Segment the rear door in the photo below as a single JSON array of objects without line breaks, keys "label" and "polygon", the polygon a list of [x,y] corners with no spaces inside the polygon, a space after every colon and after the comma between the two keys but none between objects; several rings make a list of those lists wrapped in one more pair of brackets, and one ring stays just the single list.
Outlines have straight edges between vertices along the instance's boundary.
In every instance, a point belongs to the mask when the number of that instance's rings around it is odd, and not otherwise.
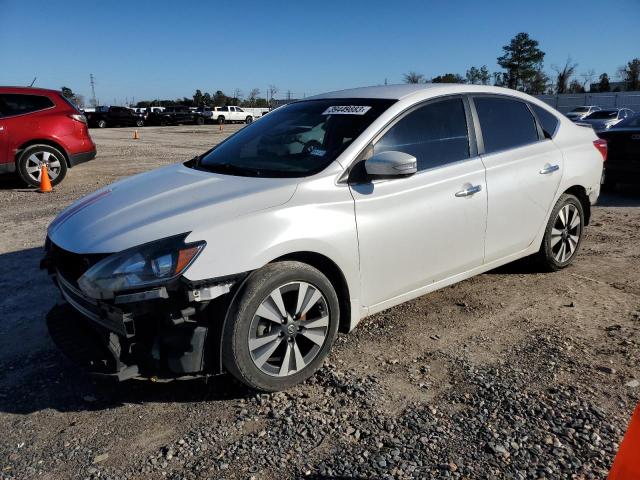
[{"label": "rear door", "polygon": [[37,133],[38,124],[37,119],[37,112],[49,110],[55,106],[51,99],[43,95],[19,94],[8,93],[6,94],[0,94],[0,162],[13,162],[12,153],[10,143],[13,145],[18,145],[31,138]]},{"label": "rear door", "polygon": [[472,95],[471,99],[475,109],[474,116],[479,125],[478,132],[478,147],[485,167],[488,198],[488,210],[485,249],[485,263],[519,253],[531,245],[541,228],[546,224],[563,173],[563,156],[559,150],[538,124],[531,109],[527,103],[516,98],[496,95]]},{"label": "rear door", "polygon": [[[4,119],[7,110],[7,106],[4,101],[2,96],[0,93],[0,165],[4,164],[9,162],[8,155],[8,149],[7,132],[6,123]],[[0,171],[2,171],[2,166],[0,166]]]},{"label": "rear door", "polygon": [[[8,163],[8,145],[6,131],[5,123],[3,117],[2,111],[0,109],[0,164]],[[0,170],[2,170],[2,167],[0,167]]]}]

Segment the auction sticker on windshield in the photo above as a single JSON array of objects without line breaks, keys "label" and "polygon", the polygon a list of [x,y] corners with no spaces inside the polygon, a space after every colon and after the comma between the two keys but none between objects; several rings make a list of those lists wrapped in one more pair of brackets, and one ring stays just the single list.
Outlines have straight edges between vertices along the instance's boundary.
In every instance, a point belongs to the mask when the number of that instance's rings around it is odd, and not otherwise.
[{"label": "auction sticker on windshield", "polygon": [[323,115],[349,114],[350,115],[363,115],[372,108],[369,106],[355,106],[332,106],[327,108],[323,113]]}]

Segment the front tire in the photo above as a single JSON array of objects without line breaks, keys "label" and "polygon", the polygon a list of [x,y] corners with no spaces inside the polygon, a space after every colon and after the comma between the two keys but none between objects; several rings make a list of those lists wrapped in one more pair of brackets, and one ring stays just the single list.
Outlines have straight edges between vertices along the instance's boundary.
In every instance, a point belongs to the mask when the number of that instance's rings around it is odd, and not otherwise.
[{"label": "front tire", "polygon": [[97,122],[97,126],[100,128],[106,128],[108,125],[106,121],[104,120],[100,120]]},{"label": "front tire", "polygon": [[253,117],[251,116],[247,116],[244,123],[249,124],[253,122]]},{"label": "front tire", "polygon": [[550,271],[556,271],[566,267],[572,263],[578,253],[583,237],[585,216],[583,207],[578,198],[570,194],[562,194],[558,200],[551,213],[537,258],[538,262],[546,269]]},{"label": "front tire", "polygon": [[217,119],[217,123],[220,125],[224,124],[225,122],[225,117],[223,116],[219,116]]},{"label": "front tire", "polygon": [[52,186],[59,184],[65,178],[67,171],[67,165],[65,156],[61,151],[48,145],[40,144],[27,147],[20,155],[17,161],[17,170],[22,180],[31,186],[38,187],[40,184],[42,163],[46,165],[48,173]]},{"label": "front tire", "polygon": [[291,261],[270,264],[250,275],[230,308],[222,339],[224,366],[234,377],[252,389],[269,392],[287,389],[309,378],[321,365],[328,353],[337,335],[340,313],[337,295],[328,278],[315,268],[303,263]]},{"label": "front tire", "polygon": [[136,121],[135,124],[138,127],[143,127],[144,125],[144,121],[141,119],[140,119]]}]

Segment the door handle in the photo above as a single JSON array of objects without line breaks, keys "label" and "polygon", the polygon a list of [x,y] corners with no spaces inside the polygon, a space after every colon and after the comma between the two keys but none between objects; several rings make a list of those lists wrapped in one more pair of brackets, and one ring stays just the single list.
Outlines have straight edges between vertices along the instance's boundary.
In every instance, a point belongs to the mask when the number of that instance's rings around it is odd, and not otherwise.
[{"label": "door handle", "polygon": [[551,165],[547,164],[544,168],[539,171],[540,174],[548,174],[553,172],[559,170],[559,165]]},{"label": "door handle", "polygon": [[455,195],[457,197],[464,197],[473,195],[481,191],[481,185],[471,185],[463,190],[456,192]]}]

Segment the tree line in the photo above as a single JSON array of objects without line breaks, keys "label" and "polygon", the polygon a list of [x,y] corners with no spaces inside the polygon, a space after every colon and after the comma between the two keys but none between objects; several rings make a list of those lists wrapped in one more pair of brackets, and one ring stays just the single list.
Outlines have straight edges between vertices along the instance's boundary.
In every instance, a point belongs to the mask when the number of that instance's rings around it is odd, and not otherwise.
[{"label": "tree line", "polygon": [[[403,75],[404,82],[412,84],[423,83],[462,83],[501,86],[518,90],[531,94],[582,93],[589,87],[591,92],[612,92],[609,75],[605,72],[598,75],[598,84],[592,85],[597,73],[592,69],[576,76],[578,64],[573,62],[569,56],[563,67],[552,66],[553,74],[549,75],[544,69],[545,52],[539,48],[539,42],[530,37],[528,33],[522,32],[514,36],[509,44],[502,46],[502,55],[497,58],[497,63],[503,70],[490,73],[486,65],[479,67],[473,66],[467,70],[465,76],[455,73],[447,73],[427,79],[423,74],[411,71]],[[640,90],[640,58],[634,58],[618,69],[617,74],[627,91]],[[619,91],[621,87],[617,86],[612,91]]]},{"label": "tree line", "polygon": [[140,101],[136,103],[135,107],[168,106],[180,105],[191,107],[212,107],[230,105],[245,107],[268,107],[272,105],[275,97],[279,90],[275,85],[270,85],[266,92],[266,97],[262,96],[260,88],[252,88],[246,96],[241,90],[236,88],[230,96],[220,90],[210,93],[197,88],[192,97],[184,97],[173,100],[164,99],[146,100]]}]

